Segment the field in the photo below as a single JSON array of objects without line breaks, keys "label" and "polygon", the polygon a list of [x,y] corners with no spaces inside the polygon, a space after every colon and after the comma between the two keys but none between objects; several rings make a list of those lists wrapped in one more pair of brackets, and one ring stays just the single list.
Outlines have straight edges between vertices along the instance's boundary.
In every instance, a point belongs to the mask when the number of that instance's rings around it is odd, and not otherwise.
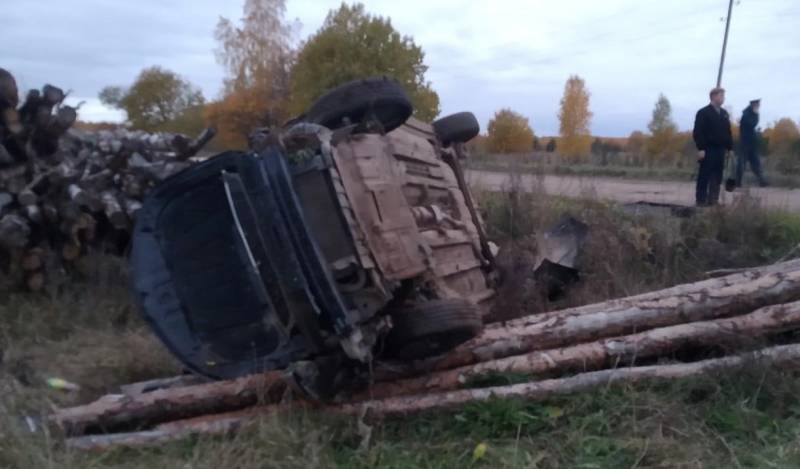
[{"label": "field", "polygon": [[[66,450],[57,431],[29,433],[23,417],[45,415],[52,406],[84,402],[116,389],[119,384],[177,373],[180,369],[140,321],[128,297],[124,261],[97,256],[87,258],[80,278],[60,290],[41,295],[1,293],[0,314],[0,468],[155,468],[283,468],[332,467],[355,468],[571,467],[590,468],[653,467],[800,467],[800,372],[751,368],[736,374],[658,385],[614,386],[599,391],[539,402],[497,401],[467,406],[457,411],[375,423],[303,413],[267,417],[236,436],[192,439],[147,450],[126,450],[103,454],[82,454]],[[760,208],[757,201],[747,200],[732,208],[712,210],[689,219],[633,216],[617,206],[589,200],[549,198],[538,192],[521,192],[513,183],[504,193],[477,190],[491,234],[503,247],[502,265],[507,272],[524,272],[532,257],[532,235],[568,214],[588,224],[591,232],[583,262],[583,280],[563,299],[552,303],[530,288],[522,274],[503,289],[504,309],[512,315],[603,300],[702,278],[707,270],[765,264],[793,255],[800,241],[800,215]],[[81,391],[73,393],[47,388],[45,379],[56,376],[81,385]],[[518,381],[522,376],[498,375],[492,379],[502,383]]]}]

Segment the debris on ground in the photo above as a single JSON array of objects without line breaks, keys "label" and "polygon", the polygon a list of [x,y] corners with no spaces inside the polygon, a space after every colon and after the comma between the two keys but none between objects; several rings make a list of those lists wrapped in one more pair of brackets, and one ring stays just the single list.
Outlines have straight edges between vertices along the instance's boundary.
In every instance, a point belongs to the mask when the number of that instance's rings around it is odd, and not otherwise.
[{"label": "debris on ground", "polygon": [[537,237],[537,258],[533,272],[533,277],[551,301],[563,295],[566,287],[578,281],[579,277],[578,261],[589,230],[587,225],[567,215],[554,226]]},{"label": "debris on ground", "polygon": [[46,379],[47,386],[53,389],[67,391],[80,391],[81,387],[78,385],[65,380],[61,378],[52,377]]},{"label": "debris on ground", "polygon": [[621,206],[624,211],[635,216],[642,216],[642,215],[658,217],[667,217],[690,218],[696,213],[696,207],[674,204],[650,202],[646,201],[640,201],[638,202],[625,204]]}]

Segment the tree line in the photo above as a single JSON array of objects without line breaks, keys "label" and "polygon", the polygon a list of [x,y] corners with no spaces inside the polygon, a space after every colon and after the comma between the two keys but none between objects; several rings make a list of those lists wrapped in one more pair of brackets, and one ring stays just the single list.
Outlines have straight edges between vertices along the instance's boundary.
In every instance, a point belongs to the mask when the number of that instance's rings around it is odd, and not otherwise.
[{"label": "tree line", "polygon": [[100,99],[104,104],[123,110],[130,125],[147,131],[164,130],[194,134],[208,123],[218,128],[218,144],[230,147],[244,147],[248,134],[255,128],[277,126],[301,112],[326,91],[348,81],[374,75],[390,75],[404,86],[414,104],[416,117],[432,121],[439,113],[439,97],[425,77],[428,68],[424,61],[425,53],[410,36],[399,34],[388,18],[370,14],[362,4],[344,4],[330,11],[320,29],[296,47],[292,45],[294,25],[286,20],[286,0],[245,0],[242,19],[237,23],[226,18],[220,18],[215,31],[217,61],[226,69],[222,94],[209,102],[197,87],[173,71],[157,66],[144,68],[129,87],[109,86],[100,91]]},{"label": "tree line", "polygon": [[[390,19],[370,14],[362,4],[343,4],[329,12],[321,28],[297,46],[293,46],[294,24],[286,21],[286,0],[245,0],[242,18],[237,22],[221,17],[215,30],[216,58],[226,71],[222,93],[215,99],[208,101],[197,87],[173,71],[157,66],[144,69],[129,87],[111,86],[100,91],[101,102],[125,111],[130,126],[150,131],[163,130],[193,134],[209,123],[219,130],[218,144],[228,147],[243,147],[249,132],[256,128],[276,126],[302,111],[327,90],[351,80],[372,75],[390,75],[404,85],[415,107],[416,117],[431,121],[440,113],[439,97],[425,76],[428,69],[423,50],[412,38],[397,31]],[[606,139],[591,136],[590,93],[583,78],[573,75],[566,80],[558,114],[559,136],[547,139],[538,138],[528,118],[509,108],[498,110],[489,123],[486,135],[479,137],[472,145],[487,153],[526,153],[544,151],[556,154],[566,164],[584,163],[599,155],[601,163],[615,161],[634,166],[680,166],[690,162],[695,153],[690,130],[681,131],[673,120],[670,102],[662,93],[657,99],[646,131],[634,131],[625,139]],[[780,170],[800,171],[800,133],[794,120],[784,118],[767,126],[762,133],[762,153],[775,155]]]},{"label": "tree line", "polygon": [[[592,114],[590,110],[590,94],[583,79],[578,76],[570,76],[566,83],[558,114],[559,124],[559,136],[546,139],[537,137],[528,118],[508,108],[498,110],[489,123],[487,135],[472,143],[473,149],[483,153],[500,154],[529,154],[533,152],[557,153],[561,162],[569,164],[595,162],[602,164],[614,163],[628,166],[667,167],[680,167],[693,165],[697,154],[690,129],[681,131],[673,119],[671,103],[665,95],[660,94],[655,103],[646,132],[638,130],[632,132],[627,138],[611,139],[592,136],[590,130]],[[800,129],[797,123],[790,118],[782,118],[765,126],[761,134],[761,154],[771,156],[772,167],[778,171],[800,173]],[[738,122],[733,122],[734,139],[738,140]]]}]

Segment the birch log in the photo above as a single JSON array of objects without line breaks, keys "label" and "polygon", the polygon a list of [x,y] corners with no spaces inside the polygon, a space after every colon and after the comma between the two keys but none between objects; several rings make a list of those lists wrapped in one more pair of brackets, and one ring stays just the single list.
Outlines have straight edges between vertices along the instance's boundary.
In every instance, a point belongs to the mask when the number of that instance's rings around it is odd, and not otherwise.
[{"label": "birch log", "polygon": [[745,345],[764,340],[767,336],[785,331],[800,329],[800,301],[787,304],[766,307],[743,316],[682,324],[652,330],[632,335],[601,340],[558,349],[540,351],[443,371],[405,380],[379,383],[353,400],[379,399],[395,396],[447,391],[459,388],[473,380],[487,377],[495,373],[512,372],[536,375],[552,372],[584,371],[622,364],[630,364],[639,359],[663,356],[688,347]]},{"label": "birch log", "polygon": [[223,381],[163,390],[159,390],[134,396],[118,395],[109,395],[87,405],[57,410],[48,420],[63,427],[68,434],[75,434],[94,429],[108,430],[129,427],[133,424],[139,427],[161,422],[211,413],[235,410],[255,405],[261,401],[274,401],[285,391],[284,378],[282,372],[270,372],[265,374],[249,376],[229,381]]},{"label": "birch log", "polygon": [[[506,386],[391,398],[321,408],[320,410],[335,414],[360,417],[366,414],[371,418],[403,416],[427,411],[455,409],[468,403],[485,401],[497,398],[518,398],[530,400],[540,400],[621,383],[634,383],[644,381],[669,381],[739,369],[749,365],[793,367],[800,365],[800,344],[775,347],[730,357],[706,360],[698,362],[605,370],[579,374],[571,377]],[[67,446],[74,449],[100,451],[123,447],[142,447],[181,439],[191,435],[216,434],[228,432],[274,411],[292,411],[296,406],[267,406],[244,410],[234,414],[228,413],[205,417],[201,420],[186,421],[172,424],[162,424],[154,430],[113,435],[97,435],[69,438],[66,442]]]},{"label": "birch log", "polygon": [[672,296],[678,296],[699,293],[709,290],[717,290],[753,280],[765,275],[800,270],[800,259],[794,259],[788,261],[745,269],[737,269],[726,275],[687,284],[681,284],[664,289],[652,291],[637,295],[605,301],[605,302],[590,304],[564,310],[547,312],[524,316],[513,320],[488,325],[486,329],[488,331],[513,327],[523,327],[550,320],[561,318],[566,318],[588,314],[624,308],[640,302]]},{"label": "birch log", "polygon": [[666,295],[650,295],[631,298],[552,313],[549,317],[487,329],[478,337],[465,343],[443,356],[395,368],[377,370],[376,381],[394,380],[399,376],[409,376],[432,370],[443,370],[524,353],[633,333],[639,331],[682,323],[704,320],[746,313],[767,305],[783,303],[800,299],[800,262],[792,261],[774,269],[756,271],[724,278],[709,280],[665,290]]},{"label": "birch log", "polygon": [[748,365],[794,367],[800,366],[800,344],[792,344],[734,356],[689,363],[613,369],[584,373],[570,377],[506,386],[391,398],[360,403],[347,404],[331,408],[331,412],[358,416],[364,406],[369,406],[371,416],[378,417],[405,415],[426,411],[452,409],[471,402],[485,401],[494,398],[522,398],[532,400],[548,398],[558,395],[569,394],[621,382],[632,383],[647,380],[664,381],[691,377],[741,368]]}]

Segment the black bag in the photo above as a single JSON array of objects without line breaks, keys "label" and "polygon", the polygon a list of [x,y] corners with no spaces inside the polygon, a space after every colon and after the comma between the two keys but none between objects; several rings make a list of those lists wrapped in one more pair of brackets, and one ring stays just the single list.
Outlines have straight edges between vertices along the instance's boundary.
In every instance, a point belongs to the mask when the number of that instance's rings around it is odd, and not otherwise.
[{"label": "black bag", "polygon": [[730,192],[734,192],[737,186],[735,177],[735,161],[732,161],[731,152],[727,152],[726,159],[726,166],[728,166],[728,176],[725,180],[725,191]]}]

